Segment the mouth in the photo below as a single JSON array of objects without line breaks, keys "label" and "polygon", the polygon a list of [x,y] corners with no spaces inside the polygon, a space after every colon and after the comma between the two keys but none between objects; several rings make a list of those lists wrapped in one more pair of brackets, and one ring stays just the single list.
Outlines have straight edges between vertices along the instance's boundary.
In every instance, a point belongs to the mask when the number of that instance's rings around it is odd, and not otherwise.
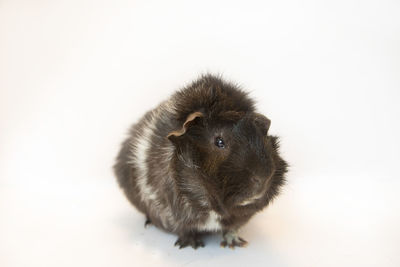
[{"label": "mouth", "polygon": [[259,193],[249,198],[242,201],[237,205],[239,206],[246,206],[254,203],[258,201],[264,196],[264,192],[260,193]]},{"label": "mouth", "polygon": [[254,192],[251,196],[244,199],[239,202],[238,206],[246,206],[255,203],[259,201],[266,196],[266,193],[271,184],[273,175],[274,175],[274,168],[273,168],[270,174],[266,178],[258,176],[254,176],[252,177],[253,185],[251,190]]}]

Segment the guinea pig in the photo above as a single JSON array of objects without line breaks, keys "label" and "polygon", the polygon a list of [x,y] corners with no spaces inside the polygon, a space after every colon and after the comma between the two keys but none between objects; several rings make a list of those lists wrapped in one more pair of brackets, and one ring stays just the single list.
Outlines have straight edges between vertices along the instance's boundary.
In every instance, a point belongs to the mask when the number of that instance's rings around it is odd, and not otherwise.
[{"label": "guinea pig", "polygon": [[166,231],[176,234],[178,238],[175,244],[181,248],[189,246],[195,248],[205,246],[201,238],[205,233],[222,233],[221,247],[245,246],[247,242],[238,235],[238,230],[257,212],[266,207],[279,192],[284,183],[288,165],[279,155],[278,137],[267,134],[271,123],[269,119],[256,111],[254,101],[239,87],[212,75],[204,75],[173,95],[154,109],[146,113],[129,131],[129,136],[123,143],[114,166],[115,175],[128,200],[141,212],[146,216],[145,226],[150,223]]}]

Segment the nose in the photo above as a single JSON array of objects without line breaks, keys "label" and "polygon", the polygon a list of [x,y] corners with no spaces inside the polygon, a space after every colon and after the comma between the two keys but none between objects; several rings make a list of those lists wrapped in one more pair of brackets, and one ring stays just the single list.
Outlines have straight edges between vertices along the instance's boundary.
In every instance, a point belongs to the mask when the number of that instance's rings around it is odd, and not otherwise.
[{"label": "nose", "polygon": [[263,155],[261,156],[256,154],[255,153],[253,158],[249,160],[248,170],[256,176],[262,178],[260,179],[265,179],[271,176],[275,168],[275,165],[271,156],[267,155]]}]

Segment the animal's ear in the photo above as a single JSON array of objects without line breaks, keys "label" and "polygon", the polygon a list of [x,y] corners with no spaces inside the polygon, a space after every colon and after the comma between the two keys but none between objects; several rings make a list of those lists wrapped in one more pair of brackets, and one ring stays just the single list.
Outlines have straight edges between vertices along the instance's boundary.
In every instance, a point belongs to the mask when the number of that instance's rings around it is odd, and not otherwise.
[{"label": "animal's ear", "polygon": [[224,111],[226,112],[222,112],[219,114],[219,118],[224,121],[230,121],[234,122],[238,121],[245,116],[245,112],[231,111]]},{"label": "animal's ear", "polygon": [[173,131],[168,134],[167,137],[169,139],[172,137],[177,137],[181,136],[186,133],[187,130],[191,123],[197,118],[205,116],[200,112],[193,112],[187,116],[186,120],[183,124],[181,128]]},{"label": "animal's ear", "polygon": [[265,116],[261,114],[257,113],[255,113],[255,115],[254,122],[259,129],[261,129],[262,133],[265,135],[267,134],[271,124],[271,121]]}]

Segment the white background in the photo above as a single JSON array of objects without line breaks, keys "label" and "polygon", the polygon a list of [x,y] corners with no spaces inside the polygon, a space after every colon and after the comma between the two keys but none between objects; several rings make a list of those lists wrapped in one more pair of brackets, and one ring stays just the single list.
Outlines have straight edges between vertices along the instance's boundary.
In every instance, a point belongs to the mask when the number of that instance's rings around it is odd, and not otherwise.
[{"label": "white background", "polygon": [[[400,266],[400,183],[399,179],[400,137],[400,2],[396,0],[280,1],[189,1],[75,0],[57,1],[0,0],[0,266],[223,266]],[[240,232],[249,243],[249,247],[232,250],[219,248],[219,237],[206,238],[206,248],[180,250],[172,246],[176,238],[153,227],[143,229],[144,218],[127,201],[117,186],[111,170],[115,156],[130,124],[180,87],[205,72],[218,73],[246,88],[257,101],[259,110],[272,120],[271,132],[282,136],[282,154],[292,166],[284,192],[271,206],[253,218]]]}]

